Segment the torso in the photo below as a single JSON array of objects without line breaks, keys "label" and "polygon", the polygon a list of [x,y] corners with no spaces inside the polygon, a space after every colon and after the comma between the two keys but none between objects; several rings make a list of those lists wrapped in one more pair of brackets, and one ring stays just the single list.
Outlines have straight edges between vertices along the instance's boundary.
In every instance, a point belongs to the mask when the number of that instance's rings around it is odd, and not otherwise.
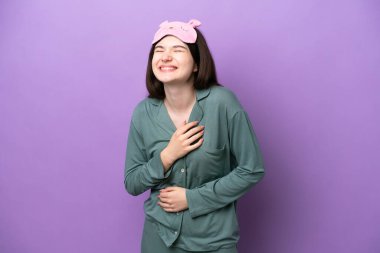
[{"label": "torso", "polygon": [[[148,99],[139,104],[132,121],[138,131],[144,146],[143,151],[148,161],[165,148],[173,135],[174,127],[180,127],[184,121],[199,121],[199,124],[205,126],[204,140],[201,146],[176,161],[171,168],[171,174],[164,180],[151,188],[151,195],[144,203],[145,214],[156,223],[161,239],[169,243],[174,237],[173,231],[180,229],[181,233],[176,242],[176,246],[182,249],[203,251],[208,250],[214,250],[221,245],[238,242],[238,223],[235,203],[229,204],[222,208],[211,212],[206,215],[201,215],[196,218],[192,218],[189,209],[178,214],[165,212],[157,205],[159,190],[174,185],[188,189],[197,189],[212,181],[216,181],[229,174],[238,165],[232,155],[229,132],[236,114],[242,115],[243,110],[231,92],[224,88],[216,86],[206,90],[197,90],[197,102],[182,113],[175,110],[170,110],[169,106],[164,106],[162,101],[155,99]],[[240,153],[240,149],[236,149],[235,152]],[[211,189],[208,194],[213,194]],[[245,149],[242,144],[241,149]]]}]

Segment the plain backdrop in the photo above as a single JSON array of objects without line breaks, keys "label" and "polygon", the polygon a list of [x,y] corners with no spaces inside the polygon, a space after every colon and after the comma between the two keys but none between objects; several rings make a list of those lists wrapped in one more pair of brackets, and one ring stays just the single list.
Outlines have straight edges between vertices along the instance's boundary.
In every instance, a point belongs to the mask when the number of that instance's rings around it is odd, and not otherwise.
[{"label": "plain backdrop", "polygon": [[379,182],[380,104],[380,3],[374,0],[248,0],[240,1],[218,0],[169,1],[73,0],[1,0],[0,5],[0,253],[7,253],[106,253],[139,253],[144,216],[143,203],[149,192],[136,197],[128,195],[123,186],[125,150],[131,114],[136,104],[146,96],[145,75],[148,53],[154,33],[162,21],[187,21],[195,17],[203,23],[200,29],[205,35],[215,59],[220,83],[233,91],[249,114],[263,153],[266,171],[265,179],[243,197],[238,204],[241,238],[239,244],[239,253],[325,253],[334,252],[357,253],[380,253],[380,186]]}]

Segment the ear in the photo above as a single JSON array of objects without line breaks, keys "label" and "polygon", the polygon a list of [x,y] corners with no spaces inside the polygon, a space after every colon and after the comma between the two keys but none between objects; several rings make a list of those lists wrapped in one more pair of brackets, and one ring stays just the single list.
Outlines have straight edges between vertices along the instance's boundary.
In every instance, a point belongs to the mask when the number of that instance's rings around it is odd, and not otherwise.
[{"label": "ear", "polygon": [[198,67],[197,64],[194,64],[193,72],[197,72],[198,71]]}]

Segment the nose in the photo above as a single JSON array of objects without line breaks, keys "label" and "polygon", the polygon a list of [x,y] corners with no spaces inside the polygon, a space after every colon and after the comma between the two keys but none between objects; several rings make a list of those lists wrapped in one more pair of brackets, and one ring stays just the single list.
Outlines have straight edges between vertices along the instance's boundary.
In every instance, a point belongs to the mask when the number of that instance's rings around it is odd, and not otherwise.
[{"label": "nose", "polygon": [[172,60],[172,58],[169,52],[166,52],[162,54],[162,58],[160,59],[164,62],[167,62]]}]

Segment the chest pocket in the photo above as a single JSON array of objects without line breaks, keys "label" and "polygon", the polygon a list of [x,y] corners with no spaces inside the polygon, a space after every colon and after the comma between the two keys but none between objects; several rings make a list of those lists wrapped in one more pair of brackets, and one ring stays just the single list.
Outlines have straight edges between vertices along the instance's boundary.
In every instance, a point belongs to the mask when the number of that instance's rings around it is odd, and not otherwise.
[{"label": "chest pocket", "polygon": [[205,147],[202,146],[190,153],[187,160],[187,164],[189,165],[190,173],[190,186],[195,187],[213,180],[224,176],[224,173],[226,165],[226,149],[224,144],[220,149]]}]

